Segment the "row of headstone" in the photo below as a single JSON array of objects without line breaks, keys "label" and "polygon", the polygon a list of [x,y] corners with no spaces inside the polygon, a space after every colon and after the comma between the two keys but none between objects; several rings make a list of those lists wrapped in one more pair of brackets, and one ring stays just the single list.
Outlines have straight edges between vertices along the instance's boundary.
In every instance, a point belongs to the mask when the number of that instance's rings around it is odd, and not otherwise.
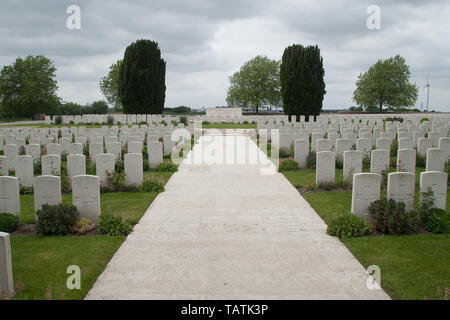
[{"label": "row of headstone", "polygon": [[[0,156],[0,171],[1,175],[8,175],[9,170],[15,170],[15,176],[19,178],[20,185],[26,187],[32,187],[34,174],[33,163],[33,157],[28,155],[16,155],[13,157],[8,152],[6,156]],[[115,164],[118,155],[110,153],[103,153],[103,148],[97,153],[92,152],[91,157],[95,158],[97,174],[101,179],[102,185],[106,182],[106,178],[105,170],[113,171]],[[61,156],[56,154],[48,154],[41,157],[41,165],[42,175],[61,175]],[[67,157],[67,164],[69,183],[73,176],[86,173],[86,157],[81,154],[69,154]],[[161,142],[157,141],[152,141],[147,145],[148,153],[149,167],[154,168],[163,162],[163,146]],[[128,172],[131,172],[130,162],[137,168],[142,168],[143,164],[142,153],[142,149],[140,145],[134,150],[128,150],[134,152],[126,154],[124,157],[125,166],[128,167]],[[135,181],[131,177],[126,177],[126,181]],[[130,154],[139,154],[141,157],[133,156],[126,156]],[[138,179],[133,183],[140,184],[142,179]],[[136,160],[140,158],[140,165]]]},{"label": "row of headstone", "polygon": [[[77,208],[81,218],[88,218],[94,222],[98,222],[98,218],[101,213],[100,206],[100,180],[98,176],[81,174],[72,177],[72,199],[73,203]],[[59,176],[47,175],[34,177],[34,204],[35,212],[41,209],[43,204],[56,205],[61,203],[61,180]],[[15,177],[4,176],[0,176],[0,212],[5,213],[9,213],[20,216],[20,202],[19,179]]]},{"label": "row of headstone", "polygon": [[[380,199],[381,175],[374,173],[359,173],[353,175],[352,198],[351,212],[356,215],[367,218],[369,204]],[[392,199],[399,202],[403,202],[407,211],[413,210],[414,206],[415,180],[415,174],[407,172],[388,173],[387,200]],[[420,193],[425,193],[431,190],[433,194],[434,207],[446,210],[447,174],[443,172],[433,171],[428,171],[420,173]]]}]

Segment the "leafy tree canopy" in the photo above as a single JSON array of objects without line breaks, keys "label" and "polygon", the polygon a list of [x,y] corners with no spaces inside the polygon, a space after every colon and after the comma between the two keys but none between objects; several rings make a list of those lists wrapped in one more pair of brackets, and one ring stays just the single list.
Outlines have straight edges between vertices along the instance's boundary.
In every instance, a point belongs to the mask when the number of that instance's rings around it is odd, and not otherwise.
[{"label": "leafy tree canopy", "polygon": [[265,56],[257,56],[244,64],[239,71],[235,73],[229,78],[230,84],[228,91],[226,100],[229,106],[240,107],[245,109],[249,108],[258,112],[261,107],[269,106],[273,106],[277,107],[281,105],[279,66],[279,61],[272,60]]},{"label": "leafy tree canopy", "polygon": [[105,97],[108,103],[112,105],[115,111],[122,111],[122,104],[120,100],[119,91],[119,83],[120,69],[122,65],[122,60],[118,60],[110,66],[108,74],[100,80],[99,86],[102,93]]},{"label": "leafy tree canopy", "polygon": [[358,105],[363,106],[366,110],[378,107],[379,112],[383,112],[383,107],[393,110],[410,107],[417,101],[418,95],[418,86],[409,82],[410,76],[409,66],[405,64],[405,59],[399,55],[395,56],[385,60],[379,60],[365,72],[358,75],[358,79],[356,83],[357,87],[353,94],[353,99]]},{"label": "leafy tree canopy", "polygon": [[52,60],[42,55],[33,56],[29,55],[24,59],[19,56],[13,64],[4,66],[0,72],[0,101],[3,115],[9,117],[31,117],[37,114],[53,112],[59,104],[60,100],[57,95],[57,91],[58,87],[55,78],[56,69]]}]

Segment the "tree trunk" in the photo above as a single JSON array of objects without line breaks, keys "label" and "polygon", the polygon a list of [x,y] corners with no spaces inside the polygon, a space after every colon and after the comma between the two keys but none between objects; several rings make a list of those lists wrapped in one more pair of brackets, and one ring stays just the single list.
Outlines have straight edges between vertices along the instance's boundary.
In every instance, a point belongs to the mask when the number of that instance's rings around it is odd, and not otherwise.
[{"label": "tree trunk", "polygon": [[315,114],[314,116],[314,122],[318,121],[317,120],[317,116]]},{"label": "tree trunk", "polygon": [[296,117],[296,122],[300,122],[300,115],[297,114]]},{"label": "tree trunk", "polygon": [[309,122],[309,115],[305,115],[305,122]]},{"label": "tree trunk", "polygon": [[379,107],[380,109],[379,108],[380,112],[381,114],[382,112],[382,104],[381,102]]}]

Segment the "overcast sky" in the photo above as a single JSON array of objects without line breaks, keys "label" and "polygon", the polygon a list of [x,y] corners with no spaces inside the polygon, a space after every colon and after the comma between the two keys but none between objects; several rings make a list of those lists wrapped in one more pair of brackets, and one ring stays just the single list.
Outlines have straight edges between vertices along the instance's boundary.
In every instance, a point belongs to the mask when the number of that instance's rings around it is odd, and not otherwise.
[{"label": "overcast sky", "polygon": [[[122,57],[126,46],[138,39],[151,39],[158,42],[163,56],[167,63],[166,82],[166,107],[186,105],[196,108],[206,106],[225,105],[228,78],[246,61],[258,55],[265,55],[273,59],[281,59],[284,48],[294,43],[319,46],[324,60],[326,91],[324,109],[337,109],[354,105],[352,95],[358,73],[365,71],[380,58],[388,58],[397,54],[404,56],[411,72],[411,80],[418,85],[420,94],[416,106],[426,105],[426,80],[428,74],[430,81],[430,107],[442,111],[450,111],[450,1],[414,0],[406,1],[366,0],[342,1],[338,0],[316,1],[287,0],[277,1],[253,0],[137,0],[133,1],[31,0],[1,0],[0,21],[0,65],[10,64],[19,56],[31,54],[43,54],[55,61],[60,96],[66,101],[85,103],[103,98],[98,87],[99,78],[107,74],[110,65]],[[66,27],[67,7],[74,4],[81,8],[81,30],[71,30]],[[368,30],[367,25],[369,5],[377,5],[381,10],[381,30]]]}]

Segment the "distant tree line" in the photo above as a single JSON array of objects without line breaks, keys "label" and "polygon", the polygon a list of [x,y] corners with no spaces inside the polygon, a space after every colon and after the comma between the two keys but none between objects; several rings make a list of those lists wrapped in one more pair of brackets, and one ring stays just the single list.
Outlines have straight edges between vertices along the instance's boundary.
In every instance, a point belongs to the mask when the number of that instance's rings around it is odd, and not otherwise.
[{"label": "distant tree line", "polygon": [[51,113],[51,115],[71,115],[94,114],[106,114],[109,110],[107,102],[103,100],[99,100],[94,102],[90,104],[82,105],[77,103],[71,102],[66,102],[59,105],[56,109],[54,113]]}]

